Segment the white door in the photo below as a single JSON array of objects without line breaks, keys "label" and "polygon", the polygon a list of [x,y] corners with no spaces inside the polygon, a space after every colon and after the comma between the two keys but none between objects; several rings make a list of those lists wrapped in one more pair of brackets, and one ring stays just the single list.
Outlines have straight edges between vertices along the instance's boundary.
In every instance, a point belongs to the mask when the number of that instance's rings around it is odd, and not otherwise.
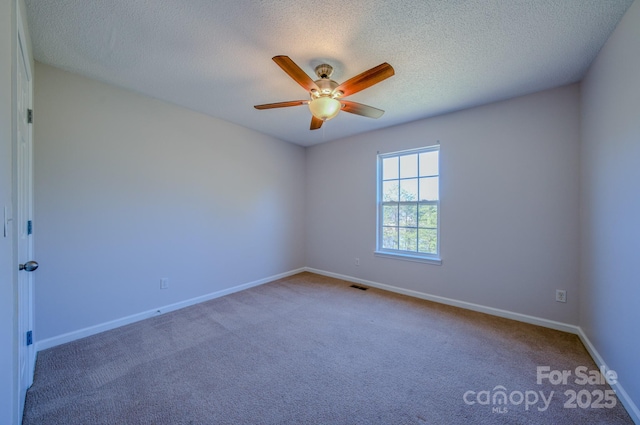
[{"label": "white door", "polygon": [[33,314],[33,287],[34,271],[38,264],[33,261],[32,221],[33,199],[33,190],[32,165],[33,161],[32,146],[31,110],[32,76],[28,53],[26,47],[25,39],[20,20],[18,20],[17,55],[17,82],[16,123],[17,133],[15,150],[16,194],[16,210],[15,233],[17,240],[17,259],[19,263],[18,268],[17,290],[18,300],[17,310],[18,316],[18,359],[19,375],[18,380],[20,400],[20,411],[23,410],[26,391],[32,384],[35,360],[35,353],[32,336]]}]

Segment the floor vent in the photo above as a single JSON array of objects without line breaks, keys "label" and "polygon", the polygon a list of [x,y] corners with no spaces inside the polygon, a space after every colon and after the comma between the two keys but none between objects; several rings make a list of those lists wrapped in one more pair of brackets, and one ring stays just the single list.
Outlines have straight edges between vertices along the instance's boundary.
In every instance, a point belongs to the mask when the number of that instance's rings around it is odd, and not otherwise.
[{"label": "floor vent", "polygon": [[357,285],[353,284],[355,285],[352,285],[349,287],[359,289],[365,291],[369,288]]}]

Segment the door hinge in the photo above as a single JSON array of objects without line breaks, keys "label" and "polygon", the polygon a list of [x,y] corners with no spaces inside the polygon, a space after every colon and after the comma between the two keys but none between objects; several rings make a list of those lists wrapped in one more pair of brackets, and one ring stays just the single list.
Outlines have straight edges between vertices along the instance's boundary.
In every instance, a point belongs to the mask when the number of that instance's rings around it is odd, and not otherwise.
[{"label": "door hinge", "polygon": [[32,220],[28,220],[27,223],[27,234],[30,235],[33,233],[33,227]]},{"label": "door hinge", "polygon": [[32,345],[33,341],[32,336],[32,332],[31,330],[26,333],[26,344],[27,346]]},{"label": "door hinge", "polygon": [[27,123],[33,123],[33,110],[31,109],[27,109]]}]

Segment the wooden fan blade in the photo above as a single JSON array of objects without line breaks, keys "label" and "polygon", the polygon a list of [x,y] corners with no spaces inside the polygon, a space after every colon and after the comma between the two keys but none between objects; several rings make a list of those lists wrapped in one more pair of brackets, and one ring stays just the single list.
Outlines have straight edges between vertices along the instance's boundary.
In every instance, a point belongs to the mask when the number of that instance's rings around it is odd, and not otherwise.
[{"label": "wooden fan blade", "polygon": [[272,58],[274,62],[280,66],[285,72],[301,86],[307,90],[307,91],[311,91],[312,89],[319,90],[319,89],[315,82],[294,62],[287,56],[281,55]]},{"label": "wooden fan blade", "polygon": [[254,108],[261,110],[267,109],[278,108],[286,107],[297,106],[308,104],[309,100],[297,100],[295,101],[290,101],[273,103],[267,104],[255,105]]},{"label": "wooden fan blade", "polygon": [[310,130],[315,130],[321,128],[323,122],[324,121],[312,115],[312,118],[310,126]]},{"label": "wooden fan blade", "polygon": [[386,79],[394,75],[395,72],[392,66],[385,62],[348,80],[340,85],[334,90],[338,91],[342,91],[344,97],[351,95],[365,89]]},{"label": "wooden fan blade", "polygon": [[372,118],[380,118],[384,114],[383,110],[366,105],[355,102],[345,100],[341,100],[342,106],[343,104],[342,111],[343,111],[367,117]]}]

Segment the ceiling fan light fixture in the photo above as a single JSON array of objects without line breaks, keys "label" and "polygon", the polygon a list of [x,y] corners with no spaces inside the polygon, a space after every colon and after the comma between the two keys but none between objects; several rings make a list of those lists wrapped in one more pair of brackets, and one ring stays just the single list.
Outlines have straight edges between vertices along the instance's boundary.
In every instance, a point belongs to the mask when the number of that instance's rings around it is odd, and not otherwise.
[{"label": "ceiling fan light fixture", "polygon": [[336,99],[329,96],[320,96],[322,97],[313,98],[309,103],[309,108],[313,116],[323,121],[329,120],[336,116],[339,112],[342,106],[340,101]]}]

